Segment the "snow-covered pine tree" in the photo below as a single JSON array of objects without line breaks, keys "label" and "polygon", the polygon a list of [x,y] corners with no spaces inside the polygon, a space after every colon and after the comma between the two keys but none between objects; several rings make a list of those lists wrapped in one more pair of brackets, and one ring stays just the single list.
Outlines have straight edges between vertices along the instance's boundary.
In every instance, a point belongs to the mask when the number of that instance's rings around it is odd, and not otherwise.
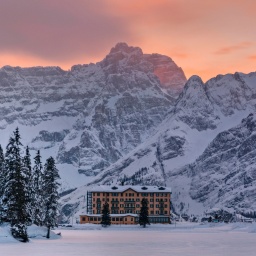
[{"label": "snow-covered pine tree", "polygon": [[148,212],[148,202],[146,198],[143,198],[141,202],[141,208],[139,216],[139,224],[145,228],[146,226],[146,224],[151,224],[149,223]]},{"label": "snow-covered pine tree", "polygon": [[25,155],[23,159],[23,163],[22,172],[23,170],[26,186],[25,190],[26,194],[26,202],[28,213],[27,211],[28,217],[28,221],[27,225],[31,225],[32,224],[33,206],[32,202],[34,193],[33,189],[32,180],[32,173],[31,158],[28,146],[27,146],[25,151]]},{"label": "snow-covered pine tree", "polygon": [[40,151],[38,150],[36,155],[34,159],[34,164],[32,178],[33,191],[34,193],[32,199],[33,219],[33,223],[39,226],[43,226],[44,214],[44,203],[42,185],[43,187],[43,172],[42,174],[43,169],[41,159]]},{"label": "snow-covered pine tree", "polygon": [[57,226],[58,208],[58,201],[59,197],[58,190],[59,185],[58,180],[60,177],[58,173],[58,171],[55,165],[55,161],[53,157],[49,157],[46,161],[44,168],[43,179],[43,192],[45,204],[45,212],[44,223],[43,223],[48,229],[46,238],[50,238],[50,229],[56,226]]},{"label": "snow-covered pine tree", "polygon": [[27,205],[26,190],[26,176],[23,172],[23,165],[21,157],[21,149],[20,149],[22,145],[20,141],[20,136],[18,128],[14,132],[13,137],[10,137],[9,142],[6,149],[6,155],[5,159],[6,163],[6,184],[3,199],[4,206],[6,207],[6,218],[11,224],[11,232],[14,237],[18,240],[22,242],[28,242],[27,228],[27,224],[29,220]]},{"label": "snow-covered pine tree", "polygon": [[111,224],[111,220],[109,208],[109,205],[106,201],[103,206],[102,212],[102,216],[101,225],[104,227],[110,226]]},{"label": "snow-covered pine tree", "polygon": [[6,221],[5,220],[5,214],[3,206],[3,201],[2,203],[4,192],[6,181],[5,163],[5,160],[3,150],[1,144],[0,147],[0,222]]}]

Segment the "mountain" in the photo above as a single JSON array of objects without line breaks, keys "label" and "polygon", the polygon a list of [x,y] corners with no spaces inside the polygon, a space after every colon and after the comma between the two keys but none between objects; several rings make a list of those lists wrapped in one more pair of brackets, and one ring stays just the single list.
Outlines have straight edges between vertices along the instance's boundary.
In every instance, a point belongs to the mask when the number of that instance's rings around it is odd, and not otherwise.
[{"label": "mountain", "polygon": [[33,150],[41,149],[42,153],[45,157],[52,155],[57,158],[64,184],[69,188],[85,182],[129,152],[144,141],[164,119],[167,113],[174,104],[176,98],[186,81],[183,71],[168,57],[157,54],[144,54],[140,48],[128,46],[124,43],[118,43],[102,61],[95,64],[73,66],[70,71],[65,71],[58,67],[41,67],[23,68],[6,66],[0,69],[0,119],[1,143],[4,148],[11,132],[18,126],[20,129],[24,145],[28,145]]},{"label": "mountain", "polygon": [[[254,120],[250,114],[255,112],[256,104],[256,72],[248,74],[237,73],[217,76],[204,84],[199,76],[194,76],[189,79],[174,106],[169,112],[164,121],[159,125],[154,134],[135,149],[97,175],[88,185],[89,187],[99,184],[114,184],[123,181],[128,184],[168,185],[172,187],[173,206],[177,212],[200,214],[205,210],[214,206],[229,207],[231,211],[236,210],[245,211],[246,207],[255,205],[255,165]],[[72,193],[68,196],[72,201]],[[233,180],[237,184],[232,184]]]},{"label": "mountain", "polygon": [[256,114],[250,114],[247,118],[243,119],[241,123],[237,126],[228,130],[222,132],[218,134],[205,150],[201,156],[192,164],[185,168],[186,175],[192,178],[190,189],[190,195],[192,199],[202,203],[206,206],[211,207],[224,207],[245,212],[254,211],[256,206]]}]

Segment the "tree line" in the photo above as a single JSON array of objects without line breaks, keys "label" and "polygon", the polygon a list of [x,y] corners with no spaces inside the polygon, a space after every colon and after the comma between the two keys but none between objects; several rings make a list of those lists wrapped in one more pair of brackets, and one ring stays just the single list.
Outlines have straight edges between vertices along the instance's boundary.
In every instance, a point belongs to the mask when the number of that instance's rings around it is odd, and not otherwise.
[{"label": "tree line", "polygon": [[49,157],[43,166],[41,159],[40,151],[38,150],[34,159],[34,163],[32,167],[30,152],[28,147],[26,146],[24,155],[22,155],[22,146],[20,134],[17,127],[7,144],[5,154],[0,144],[0,223],[9,222],[11,229],[11,233],[13,237],[22,242],[28,242],[27,226],[34,224],[38,226],[43,226],[47,227],[47,232],[46,237],[50,238],[50,229],[57,225],[58,207],[58,201],[59,197],[58,193],[59,181],[60,177],[53,157]]}]

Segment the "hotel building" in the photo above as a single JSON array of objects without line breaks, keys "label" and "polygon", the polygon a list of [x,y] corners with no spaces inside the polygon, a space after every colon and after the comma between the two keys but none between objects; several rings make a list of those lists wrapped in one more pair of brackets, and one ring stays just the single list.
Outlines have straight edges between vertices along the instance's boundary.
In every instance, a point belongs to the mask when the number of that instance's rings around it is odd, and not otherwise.
[{"label": "hotel building", "polygon": [[118,186],[98,186],[87,192],[87,213],[83,215],[80,215],[80,224],[89,223],[100,224],[102,211],[104,203],[108,201],[112,225],[113,224],[137,224],[141,207],[141,199],[146,198],[148,202],[149,219],[150,223],[170,223],[170,206],[171,190],[170,188],[153,186]]}]

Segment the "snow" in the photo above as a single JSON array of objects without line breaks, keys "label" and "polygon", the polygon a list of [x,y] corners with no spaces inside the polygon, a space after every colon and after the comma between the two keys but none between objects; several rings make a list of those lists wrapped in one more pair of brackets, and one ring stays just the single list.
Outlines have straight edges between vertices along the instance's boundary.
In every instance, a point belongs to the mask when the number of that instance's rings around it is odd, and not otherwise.
[{"label": "snow", "polygon": [[109,186],[100,185],[96,186],[89,190],[92,192],[123,192],[129,189],[131,189],[135,191],[136,192],[142,192],[146,193],[155,192],[164,193],[166,192],[171,193],[171,188],[167,188],[163,187],[160,189],[160,187],[154,186],[131,186],[127,185],[121,186]]},{"label": "snow", "polygon": [[142,255],[153,256],[157,255],[194,256],[202,255],[213,256],[235,256],[246,255],[250,256],[255,255],[255,249],[256,227],[255,223],[251,224],[243,224],[239,223],[227,224],[209,224],[203,225],[188,223],[179,223],[176,225],[163,225],[159,224],[151,225],[145,229],[138,226],[126,225],[128,226],[111,226],[107,228],[103,228],[98,225],[89,224],[81,225],[77,225],[72,228],[62,228],[54,232],[61,232],[61,239],[54,239],[48,240],[44,238],[40,239],[31,239],[29,243],[24,244],[13,240],[4,240],[1,236],[0,240],[1,248],[1,255],[16,256],[42,256],[46,255],[63,256],[80,255],[101,256],[108,255],[115,256]]}]

